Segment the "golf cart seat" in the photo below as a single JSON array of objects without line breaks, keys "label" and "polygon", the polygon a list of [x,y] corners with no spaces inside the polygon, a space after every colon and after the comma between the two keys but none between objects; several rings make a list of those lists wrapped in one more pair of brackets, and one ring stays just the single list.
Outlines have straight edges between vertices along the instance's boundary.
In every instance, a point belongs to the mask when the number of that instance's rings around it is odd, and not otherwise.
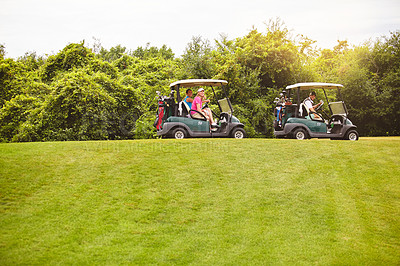
[{"label": "golf cart seat", "polygon": [[[207,118],[200,112],[196,110],[191,109],[189,112],[189,117],[193,119],[198,120],[207,121]],[[192,112],[194,112],[200,114],[201,117],[200,118],[198,117],[194,117]]]},{"label": "golf cart seat", "polygon": [[299,113],[299,117],[315,121],[324,122],[324,119],[323,121],[322,117],[319,119],[311,115],[314,114],[318,114],[315,112],[310,111],[308,107],[303,103],[300,104]]},{"label": "golf cart seat", "polygon": [[311,119],[310,116],[310,112],[307,106],[303,103],[301,103],[299,109],[299,116],[300,118],[304,118]]},{"label": "golf cart seat", "polygon": [[[191,110],[185,101],[181,101],[179,104],[178,111],[178,115],[183,117],[187,117],[192,119],[199,120],[207,121],[206,117],[199,112],[200,111],[195,110]],[[199,113],[202,117],[200,118],[192,116],[194,115],[190,111]]]},{"label": "golf cart seat", "polygon": [[189,113],[190,109],[186,102],[185,101],[181,101],[178,106],[178,115],[184,117],[190,117]]}]

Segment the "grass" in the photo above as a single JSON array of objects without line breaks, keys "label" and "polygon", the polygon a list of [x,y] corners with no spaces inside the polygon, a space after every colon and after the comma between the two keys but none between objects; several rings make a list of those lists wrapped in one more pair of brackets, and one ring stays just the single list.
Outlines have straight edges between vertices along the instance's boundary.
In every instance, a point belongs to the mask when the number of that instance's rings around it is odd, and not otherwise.
[{"label": "grass", "polygon": [[395,265],[400,263],[400,138],[363,138],[357,142],[321,140],[298,141],[292,140],[250,139],[238,140],[226,139],[145,140],[93,142],[63,142],[0,144],[0,265],[30,264],[162,264],[203,264],[308,264],[387,264]]}]

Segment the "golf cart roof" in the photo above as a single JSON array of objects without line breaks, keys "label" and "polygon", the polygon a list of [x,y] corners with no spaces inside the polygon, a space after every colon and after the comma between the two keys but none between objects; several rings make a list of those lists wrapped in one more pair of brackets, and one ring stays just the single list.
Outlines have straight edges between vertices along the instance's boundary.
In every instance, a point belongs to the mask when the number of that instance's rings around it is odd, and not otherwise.
[{"label": "golf cart roof", "polygon": [[316,83],[312,82],[310,83],[299,83],[292,85],[286,87],[286,89],[292,89],[299,88],[300,90],[319,89],[336,89],[341,88],[344,86],[340,84],[326,83]]},{"label": "golf cart roof", "polygon": [[180,85],[180,87],[187,87],[206,86],[220,86],[228,84],[229,83],[225,80],[221,80],[205,79],[191,79],[187,80],[181,80],[170,84],[170,87],[174,87],[178,85]]}]

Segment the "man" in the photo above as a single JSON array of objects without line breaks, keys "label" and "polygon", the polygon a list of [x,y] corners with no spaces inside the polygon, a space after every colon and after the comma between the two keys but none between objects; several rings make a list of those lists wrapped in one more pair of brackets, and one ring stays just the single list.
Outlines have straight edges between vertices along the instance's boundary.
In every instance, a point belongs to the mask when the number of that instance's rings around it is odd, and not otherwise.
[{"label": "man", "polygon": [[306,105],[309,110],[310,114],[310,117],[313,119],[322,119],[316,112],[315,108],[320,107],[318,106],[322,105],[322,101],[319,103],[315,105],[314,106],[314,101],[316,97],[316,95],[315,91],[311,91],[313,92],[310,92],[309,97],[307,98],[303,101],[304,105]]},{"label": "man", "polygon": [[188,105],[189,109],[191,109],[193,100],[193,93],[191,89],[187,89],[186,92],[186,97],[184,98],[184,102]]}]

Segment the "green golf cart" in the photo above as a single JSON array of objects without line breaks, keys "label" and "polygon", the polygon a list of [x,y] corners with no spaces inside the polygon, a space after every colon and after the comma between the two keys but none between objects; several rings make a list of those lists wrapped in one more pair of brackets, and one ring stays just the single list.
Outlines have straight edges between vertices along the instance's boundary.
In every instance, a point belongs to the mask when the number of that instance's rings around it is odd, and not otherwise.
[{"label": "green golf cart", "polygon": [[[279,98],[276,98],[276,107],[274,113],[275,118],[274,123],[274,133],[277,138],[293,138],[301,140],[311,138],[329,138],[333,140],[345,139],[354,141],[358,140],[359,136],[356,126],[352,123],[348,117],[348,112],[345,104],[341,96],[340,89],[344,86],[339,84],[325,83],[299,83],[293,85],[287,86],[285,90],[281,93]],[[324,103],[322,100],[320,105],[312,111],[307,106],[304,101],[300,101],[311,91],[323,92],[328,106],[329,114],[321,108]],[[341,100],[330,102],[327,94],[327,90],[337,90],[336,96]]]},{"label": "green golf cart", "polygon": [[[224,80],[200,79],[179,80],[170,85],[171,92],[169,96],[162,96],[158,91],[158,108],[157,117],[154,126],[156,127],[158,136],[180,139],[188,137],[232,137],[238,139],[244,138],[246,135],[243,124],[233,115],[233,109],[228,97],[218,100],[217,103],[219,110],[218,114],[213,111],[213,115],[216,119],[216,124],[211,126],[206,117],[199,111],[189,109],[188,105],[183,101],[180,94],[180,90],[185,88],[204,87],[210,87],[214,95],[214,99],[217,99],[214,87],[223,86],[229,83]],[[201,116],[193,116],[196,112]],[[207,102],[202,108],[208,107]]]}]

